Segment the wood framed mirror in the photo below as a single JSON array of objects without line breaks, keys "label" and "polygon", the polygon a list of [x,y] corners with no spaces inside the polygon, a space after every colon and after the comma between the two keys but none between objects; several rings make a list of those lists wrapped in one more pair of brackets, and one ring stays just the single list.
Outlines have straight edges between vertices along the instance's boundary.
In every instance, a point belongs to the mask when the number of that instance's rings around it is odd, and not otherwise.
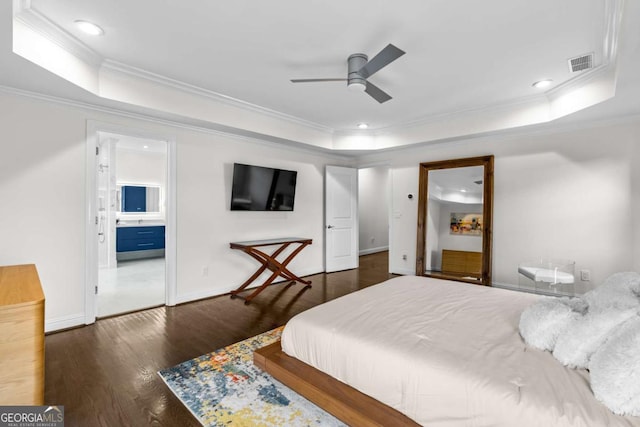
[{"label": "wood framed mirror", "polygon": [[420,163],[417,236],[416,275],[433,277],[491,286],[492,244],[493,170],[494,156],[477,157]]}]

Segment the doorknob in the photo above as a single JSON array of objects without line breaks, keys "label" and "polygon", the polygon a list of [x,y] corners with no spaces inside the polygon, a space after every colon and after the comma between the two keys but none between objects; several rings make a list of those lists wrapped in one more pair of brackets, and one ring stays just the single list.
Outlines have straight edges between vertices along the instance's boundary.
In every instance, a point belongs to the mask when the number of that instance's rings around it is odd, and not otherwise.
[{"label": "doorknob", "polygon": [[327,225],[327,229],[331,229],[335,227],[331,225]]}]

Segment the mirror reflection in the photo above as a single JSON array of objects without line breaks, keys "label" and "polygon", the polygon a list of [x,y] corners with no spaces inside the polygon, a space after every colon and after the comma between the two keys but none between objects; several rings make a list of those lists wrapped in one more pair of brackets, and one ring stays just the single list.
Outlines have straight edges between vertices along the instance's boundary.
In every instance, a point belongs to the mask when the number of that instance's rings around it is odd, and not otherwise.
[{"label": "mirror reflection", "polygon": [[491,235],[493,188],[493,156],[421,163],[420,168],[418,225],[416,265],[416,274],[486,285],[491,285]]},{"label": "mirror reflection", "polygon": [[130,185],[118,185],[117,187],[117,192],[119,201],[118,206],[118,212],[131,213],[160,213],[160,186]]},{"label": "mirror reflection", "polygon": [[480,280],[482,275],[483,182],[483,166],[433,170],[429,171],[428,185],[427,233],[425,253],[425,273],[441,273],[457,276],[471,280]]}]

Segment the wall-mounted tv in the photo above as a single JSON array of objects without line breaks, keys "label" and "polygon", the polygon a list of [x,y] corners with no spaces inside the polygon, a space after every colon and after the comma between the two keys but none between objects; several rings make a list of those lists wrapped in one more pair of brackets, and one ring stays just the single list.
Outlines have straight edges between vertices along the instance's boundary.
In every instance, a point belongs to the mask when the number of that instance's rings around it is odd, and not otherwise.
[{"label": "wall-mounted tv", "polygon": [[231,202],[231,210],[258,211],[293,211],[294,205],[297,171],[293,171],[234,163]]}]

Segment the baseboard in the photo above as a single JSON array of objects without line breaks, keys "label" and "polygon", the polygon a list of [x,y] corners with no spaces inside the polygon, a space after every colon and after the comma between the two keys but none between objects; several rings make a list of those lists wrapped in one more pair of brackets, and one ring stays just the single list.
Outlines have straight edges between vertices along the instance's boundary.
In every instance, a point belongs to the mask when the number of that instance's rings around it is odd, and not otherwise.
[{"label": "baseboard", "polygon": [[493,287],[510,290],[518,291],[522,290],[516,285],[508,283],[497,282],[493,281],[491,285]]},{"label": "baseboard", "polygon": [[134,251],[118,252],[116,253],[116,257],[117,261],[123,261],[144,259],[151,258],[165,257],[165,249],[164,248],[160,249],[155,249]]},{"label": "baseboard", "polygon": [[391,274],[408,275],[410,276],[415,275],[415,270],[409,269],[400,269],[394,268],[393,271],[390,271]]},{"label": "baseboard", "polygon": [[381,252],[388,251],[390,247],[386,246],[382,246],[384,247],[380,247],[365,249],[363,249],[359,251],[359,256],[371,254]]},{"label": "baseboard", "polygon": [[45,321],[45,333],[81,326],[85,325],[85,317],[84,313],[79,313],[81,314],[77,314],[46,320]]},{"label": "baseboard", "polygon": [[[241,283],[230,285],[219,287],[215,289],[211,289],[204,291],[194,292],[187,294],[176,296],[176,304],[181,304],[195,301],[214,297],[227,294],[238,287]],[[303,278],[307,276],[323,273],[323,270],[296,270],[294,273]],[[245,289],[254,288],[260,286],[262,282],[258,280]],[[285,281],[285,278],[279,278],[272,283],[276,284]]]}]

